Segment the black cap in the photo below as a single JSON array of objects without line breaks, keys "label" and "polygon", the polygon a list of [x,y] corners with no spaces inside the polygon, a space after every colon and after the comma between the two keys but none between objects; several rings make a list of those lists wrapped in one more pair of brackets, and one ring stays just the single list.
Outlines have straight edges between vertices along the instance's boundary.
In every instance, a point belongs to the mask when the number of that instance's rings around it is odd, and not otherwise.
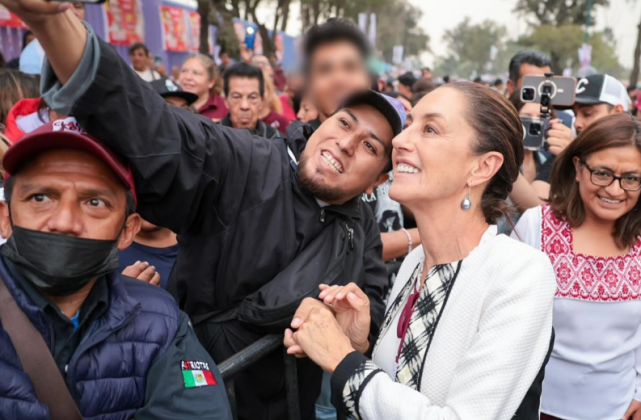
[{"label": "black cap", "polygon": [[625,111],[627,111],[631,102],[626,90],[622,83],[613,77],[605,74],[596,74],[580,79],[576,86],[576,95],[575,102],[579,104],[590,105],[603,103],[607,103],[613,106],[622,105]]},{"label": "black cap", "polygon": [[406,118],[406,112],[403,104],[398,100],[379,93],[372,90],[367,90],[352,95],[346,99],[339,109],[350,107],[363,104],[369,105],[379,111],[391,125],[395,137],[403,131]]},{"label": "black cap", "polygon": [[399,83],[403,85],[408,86],[411,88],[417,80],[411,72],[406,72],[405,74],[401,75],[398,79]]},{"label": "black cap", "polygon": [[158,79],[160,80],[155,80],[150,83],[153,88],[158,94],[164,98],[169,97],[175,97],[184,99],[189,106],[193,103],[198,99],[197,95],[183,90],[180,85],[176,83],[169,79]]}]

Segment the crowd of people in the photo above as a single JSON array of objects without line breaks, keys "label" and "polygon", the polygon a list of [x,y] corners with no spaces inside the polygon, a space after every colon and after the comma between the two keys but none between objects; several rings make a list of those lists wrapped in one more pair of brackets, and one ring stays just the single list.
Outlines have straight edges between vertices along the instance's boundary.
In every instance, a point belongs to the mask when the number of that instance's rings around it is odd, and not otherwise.
[{"label": "crowd of people", "polygon": [[[278,63],[243,47],[237,63],[221,50],[218,65],[213,57],[198,53],[168,73],[144,44],[131,45],[128,64],[83,21],[83,3],[52,3],[42,0],[0,0],[29,26],[21,55],[0,70],[0,108],[3,197],[0,207],[0,326],[0,419],[211,419],[276,420],[288,418],[284,351],[296,361],[300,419],[335,419],[338,412],[353,419],[598,420],[641,420],[641,123],[635,118],[637,92],[606,73],[578,79],[573,106],[551,110],[543,149],[524,148],[523,118],[542,118],[541,104],[522,101],[522,77],[551,73],[551,59],[539,51],[522,50],[511,59],[506,83],[436,79],[429,67],[388,80],[370,72],[366,62],[372,51],[365,35],[351,21],[335,18],[311,28],[304,36],[299,69],[286,73]],[[235,403],[232,407],[217,365],[266,336],[280,333],[284,345],[233,376]]]}]

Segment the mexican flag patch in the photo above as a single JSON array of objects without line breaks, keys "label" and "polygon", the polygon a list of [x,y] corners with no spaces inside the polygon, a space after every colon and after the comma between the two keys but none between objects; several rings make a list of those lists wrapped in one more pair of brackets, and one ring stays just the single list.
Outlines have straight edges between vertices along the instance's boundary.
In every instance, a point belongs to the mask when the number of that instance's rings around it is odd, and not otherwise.
[{"label": "mexican flag patch", "polygon": [[182,361],[181,366],[184,383],[186,388],[216,385],[218,385],[207,363],[198,361]]}]

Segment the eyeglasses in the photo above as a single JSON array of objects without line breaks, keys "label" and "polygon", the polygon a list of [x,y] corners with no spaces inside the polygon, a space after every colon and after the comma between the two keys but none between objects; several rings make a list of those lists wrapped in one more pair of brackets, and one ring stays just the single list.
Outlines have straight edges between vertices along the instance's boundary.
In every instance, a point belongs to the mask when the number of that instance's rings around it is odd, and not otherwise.
[{"label": "eyeglasses", "polygon": [[615,175],[610,171],[606,169],[596,169],[590,168],[586,161],[579,161],[590,173],[590,179],[593,184],[597,186],[606,187],[610,186],[615,180],[618,180],[621,188],[626,191],[637,191],[641,189],[641,176],[630,175],[618,176]]}]

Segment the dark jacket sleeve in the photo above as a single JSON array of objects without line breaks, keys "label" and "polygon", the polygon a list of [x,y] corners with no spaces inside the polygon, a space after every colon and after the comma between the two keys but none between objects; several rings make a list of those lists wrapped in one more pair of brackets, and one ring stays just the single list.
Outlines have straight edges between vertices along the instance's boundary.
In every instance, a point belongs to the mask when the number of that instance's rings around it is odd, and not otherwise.
[{"label": "dark jacket sleeve", "polygon": [[370,207],[364,203],[360,203],[363,215],[365,238],[364,256],[363,261],[365,273],[365,278],[363,290],[369,298],[371,315],[370,339],[370,354],[376,340],[384,318],[385,310],[385,299],[389,286],[386,266],[382,258],[382,244],[380,231]]},{"label": "dark jacket sleeve", "polygon": [[[232,416],[226,391],[221,375],[208,352],[203,348],[189,324],[187,316],[181,312],[181,320],[174,340],[166,351],[153,365],[147,375],[147,386],[144,406],[138,410],[135,416],[135,420],[172,420],[176,419],[187,420],[231,420]],[[213,374],[216,384],[196,387],[186,387],[182,371],[182,361],[193,361],[206,363]]]},{"label": "dark jacket sleeve", "polygon": [[232,224],[237,215],[258,203],[280,186],[280,182],[270,182],[282,176],[282,153],[278,151],[276,142],[251,136],[247,130],[234,130],[214,123],[208,119],[169,105],[123,61],[114,49],[102,41],[98,41],[99,51],[97,71],[89,87],[72,108],[72,113],[86,130],[126,158],[131,163],[138,197],[138,210],[145,219],[179,233],[186,231],[204,215],[215,218],[221,226]]}]

